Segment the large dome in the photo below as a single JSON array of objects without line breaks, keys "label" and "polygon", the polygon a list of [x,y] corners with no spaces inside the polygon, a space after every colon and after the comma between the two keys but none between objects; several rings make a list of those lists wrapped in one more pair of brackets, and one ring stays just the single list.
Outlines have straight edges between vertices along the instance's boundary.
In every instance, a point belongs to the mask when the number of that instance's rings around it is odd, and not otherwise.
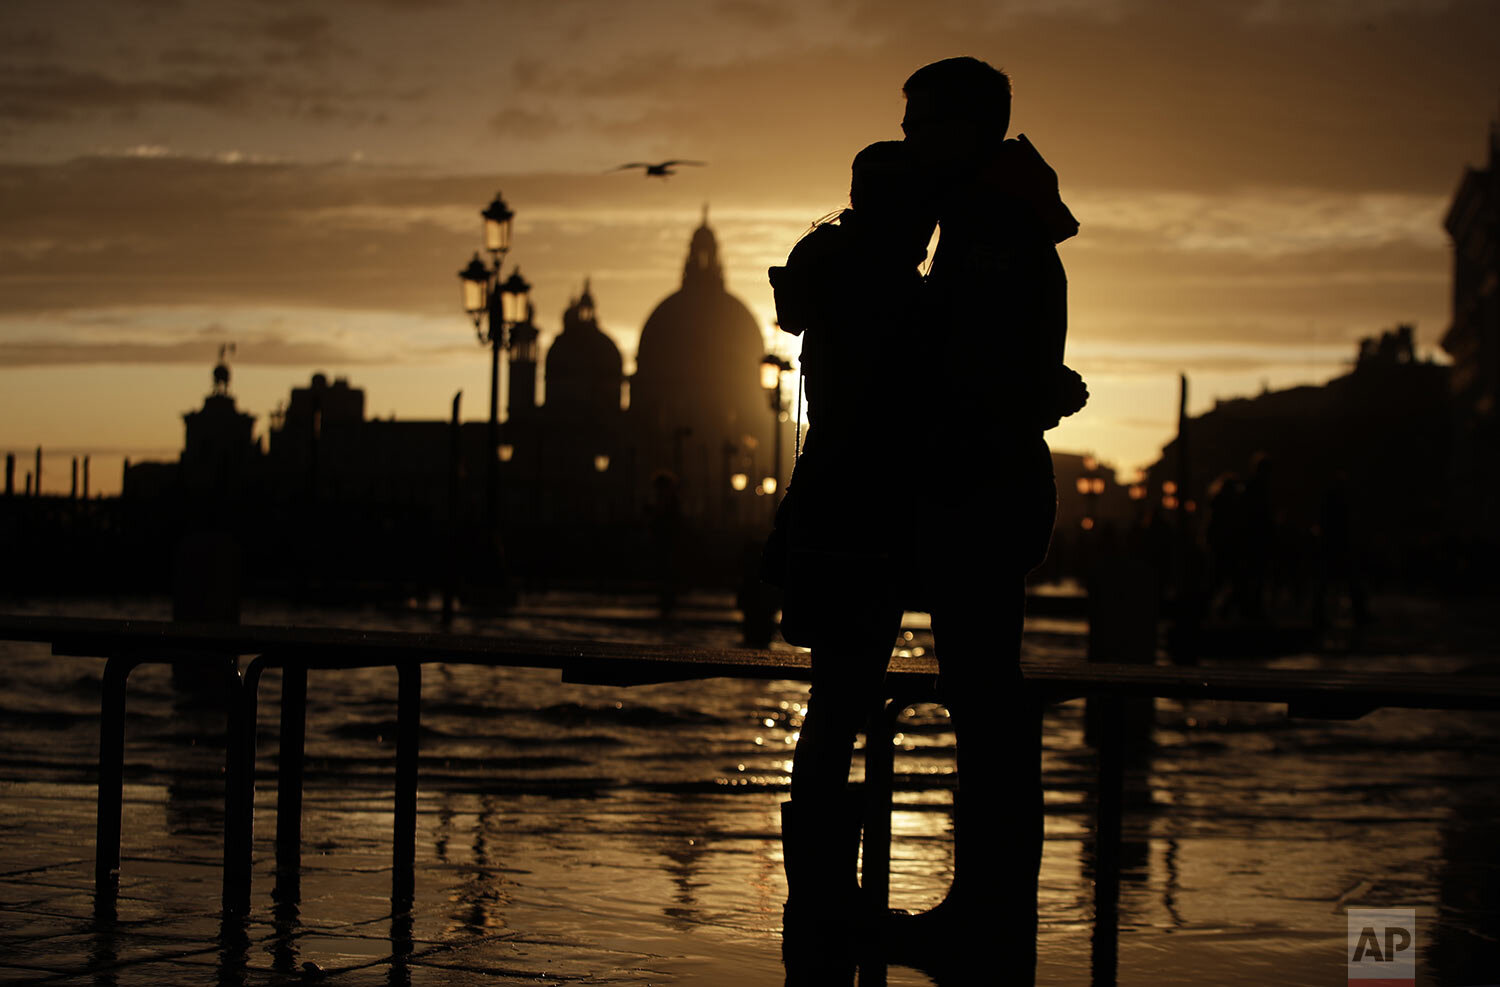
[{"label": "large dome", "polygon": [[765,344],[759,325],[747,306],[725,289],[717,242],[705,219],[692,236],[681,288],[658,304],[643,326],[637,356],[637,371],[631,386],[631,406],[649,414],[661,426],[675,427],[715,421],[723,426],[742,421],[764,403],[757,378]]}]

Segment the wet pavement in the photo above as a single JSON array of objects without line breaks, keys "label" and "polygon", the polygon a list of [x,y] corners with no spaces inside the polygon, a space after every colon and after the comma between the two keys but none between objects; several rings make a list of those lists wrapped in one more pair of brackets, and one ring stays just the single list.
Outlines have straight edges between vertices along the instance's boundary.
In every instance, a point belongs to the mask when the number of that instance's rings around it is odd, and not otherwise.
[{"label": "wet pavement", "polygon": [[[390,899],[395,677],[392,671],[311,672],[303,851],[295,897],[274,871],[275,674],[263,686],[253,905],[245,921],[220,921],[222,718],[211,703],[183,695],[163,666],[144,666],[131,676],[121,877],[114,914],[97,915],[92,876],[100,660],[51,658],[44,646],[0,645],[0,982],[111,984],[781,984],[787,975],[781,956],[782,877],[778,817],[806,688],[796,683],[710,682],[617,689],[563,685],[548,671],[431,666],[426,673],[414,907],[393,915]],[[1080,702],[1056,708],[1046,717],[1047,835],[1042,874],[1038,984],[1342,984],[1346,906],[1413,906],[1419,911],[1419,984],[1493,984],[1500,917],[1500,724],[1481,714],[1381,712],[1347,724],[1288,720],[1272,705],[1158,702],[1153,751],[1130,771],[1115,977],[1100,967],[1092,893],[1091,755]],[[893,902],[917,908],[939,900],[951,872],[952,735],[939,708],[912,708],[898,739]],[[704,608],[705,619],[666,627],[539,616],[514,633],[642,639],[665,634],[690,643],[730,643],[730,625]],[[415,628],[426,616],[268,609],[246,620]],[[997,949],[987,979],[942,980],[905,966],[866,964],[860,984],[1007,983],[1005,954]],[[1078,654],[1081,627],[1039,620],[1027,647],[1048,654]],[[1362,658],[1360,667],[1447,670],[1467,657],[1406,654]],[[160,617],[160,600],[75,605],[79,615]],[[1306,656],[1280,662],[1314,667],[1331,659]]]}]

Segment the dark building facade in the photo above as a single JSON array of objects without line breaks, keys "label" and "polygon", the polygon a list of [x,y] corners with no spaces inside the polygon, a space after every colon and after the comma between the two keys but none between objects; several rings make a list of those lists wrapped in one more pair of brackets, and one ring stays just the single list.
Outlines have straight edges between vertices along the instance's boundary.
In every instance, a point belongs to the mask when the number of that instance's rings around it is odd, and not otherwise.
[{"label": "dark building facade", "polygon": [[1466,169],[1444,222],[1454,247],[1453,320],[1441,344],[1454,361],[1451,379],[1454,419],[1453,498],[1451,520],[1456,530],[1492,543],[1500,542],[1500,513],[1496,506],[1500,473],[1495,458],[1500,451],[1499,408],[1500,400],[1500,119],[1490,128],[1487,167]]},{"label": "dark building facade", "polygon": [[1264,500],[1264,512],[1279,534],[1299,543],[1316,538],[1330,497],[1335,494],[1349,505],[1356,538],[1373,564],[1390,573],[1431,559],[1447,538],[1443,524],[1448,510],[1451,437],[1448,366],[1415,359],[1412,327],[1403,326],[1361,342],[1353,371],[1319,386],[1304,386],[1218,402],[1212,410],[1187,422],[1188,463],[1180,464],[1181,438],[1173,440],[1150,470],[1145,499],[1154,511],[1166,505],[1202,518],[1225,483],[1237,483]]}]

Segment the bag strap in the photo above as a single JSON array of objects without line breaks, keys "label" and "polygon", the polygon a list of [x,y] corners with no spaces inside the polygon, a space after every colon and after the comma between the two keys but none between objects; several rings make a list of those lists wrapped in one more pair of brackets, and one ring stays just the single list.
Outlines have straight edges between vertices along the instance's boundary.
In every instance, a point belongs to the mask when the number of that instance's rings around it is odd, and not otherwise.
[{"label": "bag strap", "polygon": [[803,378],[800,366],[798,372],[798,393],[794,448],[794,467],[800,456],[800,449],[802,430]]}]

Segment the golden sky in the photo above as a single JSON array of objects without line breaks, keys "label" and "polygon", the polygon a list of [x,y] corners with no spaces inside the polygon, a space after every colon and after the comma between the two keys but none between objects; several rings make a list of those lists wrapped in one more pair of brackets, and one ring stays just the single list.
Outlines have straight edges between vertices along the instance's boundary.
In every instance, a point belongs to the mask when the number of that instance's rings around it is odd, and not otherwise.
[{"label": "golden sky", "polygon": [[[119,457],[175,456],[184,412],[200,403],[218,342],[236,341],[235,394],[261,420],[317,369],[364,386],[371,414],[438,419],[461,387],[468,418],[487,408],[487,360],[459,306],[457,271],[479,245],[478,211],[499,188],[518,214],[511,258],[532,283],[545,347],[585,275],[630,370],[639,328],[655,303],[677,286],[689,235],[708,202],[733,290],[768,324],[772,313],[765,275],[813,220],[845,203],[849,159],[869,141],[900,137],[901,81],[921,63],[968,53],[1007,69],[1015,84],[1014,131],[1026,132],[1055,166],[1082,233],[1062,248],[1071,283],[1070,361],[1090,379],[1094,403],[1053,435],[1055,448],[1095,452],[1125,469],[1150,460],[1172,431],[1179,369],[1194,379],[1194,404],[1339,374],[1360,336],[1414,321],[1420,352],[1433,351],[1449,319],[1449,250],[1440,220],[1465,165],[1479,165],[1500,98],[1500,5],[1491,0],[1035,0],[899,3],[882,0],[661,0],[329,0],[315,4],[268,0],[5,0],[0,22],[0,452],[48,447],[47,490],[66,489],[66,456],[93,453],[95,489],[118,489]],[[709,161],[663,182],[607,170],[623,162],[674,157]],[[925,382],[903,379],[893,359],[893,393],[919,403]]]}]

